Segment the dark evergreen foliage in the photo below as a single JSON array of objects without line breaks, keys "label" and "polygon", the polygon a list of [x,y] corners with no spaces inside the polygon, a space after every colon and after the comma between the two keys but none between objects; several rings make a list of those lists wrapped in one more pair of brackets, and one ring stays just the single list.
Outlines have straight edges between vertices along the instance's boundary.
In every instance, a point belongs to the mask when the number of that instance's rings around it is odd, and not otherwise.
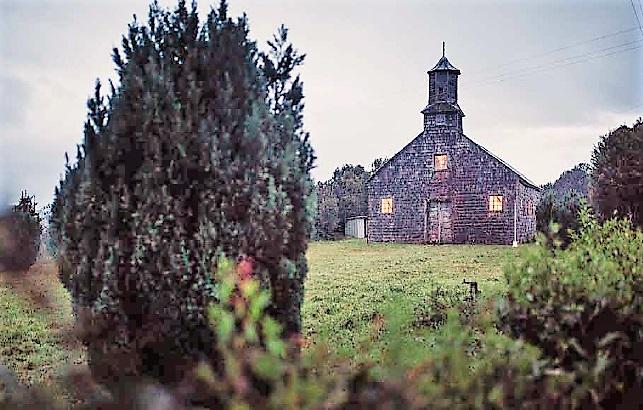
[{"label": "dark evergreen foliage", "polygon": [[387,160],[380,158],[373,161],[371,170],[367,171],[363,166],[347,164],[335,170],[332,178],[327,181],[318,183],[316,188],[317,200],[317,214],[315,222],[315,239],[335,239],[343,237],[346,219],[357,216],[364,216],[368,214],[368,197],[366,184],[371,175]]},{"label": "dark evergreen foliage", "polygon": [[368,203],[366,184],[370,174],[365,168],[360,165],[344,165],[343,167],[336,169],[332,178],[332,183],[334,192],[339,201],[339,216],[340,224],[339,228],[343,232],[346,221],[350,217],[367,215],[368,211],[367,205]]},{"label": "dark evergreen foliage", "polygon": [[372,162],[371,167],[371,175],[374,173],[381,167],[388,162],[389,158],[377,158]]},{"label": "dark evergreen foliage", "polygon": [[578,231],[579,225],[579,215],[583,205],[586,201],[579,193],[572,191],[565,194],[561,197],[557,197],[555,192],[550,191],[545,193],[542,198],[536,209],[536,227],[537,231],[543,233],[549,246],[559,246],[565,248],[571,243],[572,237],[572,232]]},{"label": "dark evergreen foliage", "polygon": [[56,190],[50,226],[62,280],[73,296],[80,319],[89,319],[91,333],[86,334],[90,364],[98,379],[143,374],[164,380],[181,377],[180,365],[212,354],[213,335],[207,324],[206,306],[217,297],[217,285],[211,276],[221,255],[252,260],[253,274],[271,294],[270,314],[283,324],[286,334],[298,333],[306,265],[305,252],[311,229],[312,212],[310,171],[314,158],[307,134],[302,129],[303,94],[301,81],[292,72],[304,59],[287,41],[287,30],[281,27],[264,56],[248,38],[247,18],[230,19],[225,1],[200,24],[194,2],[190,8],[181,0],[173,12],[152,4],[146,26],[134,19],[122,41],[122,50],[112,51],[119,82],[105,95],[99,81],[89,102],[83,143],[78,148],[76,164],[67,163],[65,176]]},{"label": "dark evergreen foliage", "polygon": [[0,270],[6,270],[15,271],[28,269],[36,260],[40,247],[40,237],[42,230],[40,217],[36,210],[36,204],[34,196],[29,196],[27,192],[23,191],[17,204],[5,215],[0,217]]},{"label": "dark evergreen foliage", "polygon": [[634,229],[628,221],[612,219],[600,224],[591,217],[586,208],[580,212],[579,227],[568,249],[552,251],[544,246],[534,246],[505,269],[509,289],[508,300],[500,309],[500,317],[505,333],[539,347],[552,368],[561,373],[566,372],[573,376],[572,390],[567,394],[576,404],[572,408],[642,408],[643,398],[640,393],[643,384],[643,278],[641,271],[643,260],[643,235],[640,230]]},{"label": "dark evergreen foliage", "polygon": [[589,196],[589,188],[590,182],[589,171],[590,173],[589,164],[581,163],[571,169],[564,171],[554,183],[549,183],[542,186],[543,192],[543,196],[551,192],[559,201],[566,195],[574,193],[588,200]]},{"label": "dark evergreen foliage", "polygon": [[592,167],[591,171],[593,194],[593,202],[596,206],[598,212],[606,219],[616,214],[629,218],[636,226],[643,227],[643,121],[639,118],[632,127],[622,126],[602,137],[592,153]]},{"label": "dark evergreen foliage", "polygon": [[339,209],[339,200],[335,195],[331,181],[325,182],[318,182],[316,187],[317,207],[315,222],[314,239],[329,240],[335,239],[343,235],[339,228],[340,224]]}]

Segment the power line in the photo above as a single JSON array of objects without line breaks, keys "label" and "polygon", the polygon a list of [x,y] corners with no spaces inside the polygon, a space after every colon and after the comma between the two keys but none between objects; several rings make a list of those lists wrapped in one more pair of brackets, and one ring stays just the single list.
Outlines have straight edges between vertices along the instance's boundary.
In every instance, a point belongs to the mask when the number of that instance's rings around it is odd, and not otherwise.
[{"label": "power line", "polygon": [[593,51],[591,50],[587,52],[573,56],[547,62],[542,63],[536,66],[522,68],[513,71],[511,70],[483,79],[479,80],[473,83],[483,82],[510,75],[514,75],[514,74],[539,68],[549,66],[549,65],[567,61],[601,52],[606,51],[634,44],[643,40],[638,39],[636,40],[616,45]]},{"label": "power line", "polygon": [[587,62],[598,58],[602,58],[629,51],[643,48],[643,43],[635,46],[630,47],[614,51],[604,54],[596,54],[574,61],[568,62],[564,64],[559,63],[539,70],[533,70],[528,72],[516,73],[484,82],[473,84],[474,85],[487,85],[498,82],[519,78],[530,75],[553,70],[554,69],[560,68],[575,64]]},{"label": "power line", "polygon": [[[548,66],[543,69],[519,73],[515,73],[503,77],[499,77],[485,82],[481,82],[467,85],[480,86],[489,85],[497,82],[501,82],[543,72],[576,64],[587,62],[598,58],[602,58],[626,52],[643,48],[643,44],[639,44],[602,54],[598,54],[594,53],[587,56],[580,56],[580,59],[562,64],[560,63]],[[640,43],[641,40],[629,43],[630,45],[633,44]]]},{"label": "power line", "polygon": [[[608,51],[641,43],[642,39],[638,39],[636,40],[593,51],[544,63],[534,66],[506,72],[501,74],[467,84],[468,86],[477,85],[501,81],[507,78],[510,78],[524,74],[529,74],[533,72],[539,72],[541,68],[545,68],[544,71],[561,66],[565,66],[567,62],[588,57],[590,58],[582,61],[587,61],[593,59],[594,56],[601,57],[600,53],[603,53]],[[624,51],[627,51],[638,48],[638,47],[625,49]]]},{"label": "power line", "polygon": [[[640,21],[637,10],[634,4],[633,0],[630,0],[638,25],[640,32],[641,30],[641,34],[643,37],[643,28]],[[638,0],[639,4],[640,6],[640,0]]]},{"label": "power line", "polygon": [[498,65],[471,72],[469,75],[473,74],[475,77],[475,74],[489,71],[504,67],[510,66],[520,62],[526,61],[545,56],[576,47],[605,39],[638,30],[637,26],[626,29],[606,34],[589,39],[574,43],[548,51],[514,59]]}]

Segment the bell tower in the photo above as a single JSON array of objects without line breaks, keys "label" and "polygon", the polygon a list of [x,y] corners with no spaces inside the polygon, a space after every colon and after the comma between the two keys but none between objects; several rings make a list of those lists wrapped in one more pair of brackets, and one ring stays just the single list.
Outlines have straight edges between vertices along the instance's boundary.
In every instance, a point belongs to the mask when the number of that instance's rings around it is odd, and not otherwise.
[{"label": "bell tower", "polygon": [[429,79],[429,96],[428,105],[421,111],[424,116],[424,127],[425,131],[432,129],[456,129],[462,132],[462,118],[464,115],[458,104],[458,78],[460,71],[449,62],[445,55],[445,44],[443,41],[442,56],[432,69],[428,71]]}]

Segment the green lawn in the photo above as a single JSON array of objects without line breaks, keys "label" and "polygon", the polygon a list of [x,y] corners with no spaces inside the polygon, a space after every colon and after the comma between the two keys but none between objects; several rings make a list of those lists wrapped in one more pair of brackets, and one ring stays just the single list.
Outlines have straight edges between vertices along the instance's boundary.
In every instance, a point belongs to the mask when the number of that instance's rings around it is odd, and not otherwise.
[{"label": "green lawn", "polygon": [[508,246],[470,245],[446,245],[438,246],[395,244],[368,244],[362,240],[345,240],[334,242],[312,242],[308,253],[309,269],[302,315],[304,334],[308,341],[314,343],[321,341],[328,342],[332,347],[349,356],[357,354],[359,343],[368,338],[376,318],[392,309],[403,310],[410,315],[426,306],[436,288],[467,293],[469,288],[463,284],[463,279],[476,280],[481,290],[481,297],[492,297],[502,292],[505,286],[502,270],[503,265],[521,251]]},{"label": "green lawn", "polygon": [[[484,298],[496,295],[506,286],[501,272],[503,265],[520,251],[507,246],[460,245],[434,246],[392,244],[369,244],[358,239],[332,242],[312,242],[308,251],[309,267],[304,304],[302,310],[303,332],[308,343],[327,342],[334,350],[350,356],[359,351],[359,343],[369,338],[379,317],[387,317],[392,309],[399,309],[406,315],[414,315],[427,304],[436,288],[455,289],[466,295],[468,288],[461,283],[464,278],[478,280]],[[82,363],[83,352],[78,342],[73,339],[71,307],[68,295],[58,280],[53,263],[35,264],[25,276],[0,273],[0,362],[13,370],[24,383],[46,382],[69,363]],[[375,346],[372,350],[378,350],[382,346]]]},{"label": "green lawn", "polygon": [[72,314],[69,296],[58,280],[52,263],[38,263],[25,273],[0,273],[0,362],[12,370],[24,384],[41,383],[47,384],[69,364],[83,362],[83,350],[80,344],[74,339],[72,329]]}]

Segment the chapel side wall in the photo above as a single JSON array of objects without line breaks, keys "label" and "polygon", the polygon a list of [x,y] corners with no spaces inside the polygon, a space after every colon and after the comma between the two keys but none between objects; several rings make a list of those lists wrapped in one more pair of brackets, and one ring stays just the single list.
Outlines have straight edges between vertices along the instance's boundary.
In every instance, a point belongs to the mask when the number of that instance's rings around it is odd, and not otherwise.
[{"label": "chapel side wall", "polygon": [[[513,240],[514,202],[516,198],[516,192],[515,185],[518,178],[516,174],[465,136],[461,134],[453,154],[456,164],[452,183],[453,187],[454,208],[456,212],[455,237],[456,243],[510,244]],[[503,195],[503,210],[499,212],[490,212],[488,203],[490,195]]]},{"label": "chapel side wall", "polygon": [[534,239],[536,231],[536,208],[540,200],[541,194],[539,190],[526,186],[519,182],[517,185],[517,190],[519,198],[519,219],[517,237],[518,235],[518,242],[523,243],[532,241]]}]

